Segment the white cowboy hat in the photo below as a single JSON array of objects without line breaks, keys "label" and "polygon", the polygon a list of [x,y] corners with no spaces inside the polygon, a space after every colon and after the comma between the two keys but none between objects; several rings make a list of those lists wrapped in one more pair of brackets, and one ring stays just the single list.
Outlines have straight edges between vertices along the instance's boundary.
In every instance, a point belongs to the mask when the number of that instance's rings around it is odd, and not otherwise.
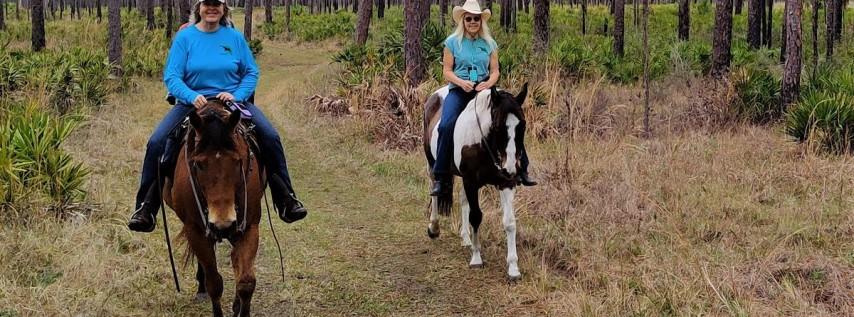
[{"label": "white cowboy hat", "polygon": [[481,16],[482,21],[486,21],[490,19],[491,13],[490,9],[482,10],[477,0],[466,0],[462,6],[455,6],[452,13],[454,21],[458,24],[462,22],[462,18],[464,13],[468,13]]}]

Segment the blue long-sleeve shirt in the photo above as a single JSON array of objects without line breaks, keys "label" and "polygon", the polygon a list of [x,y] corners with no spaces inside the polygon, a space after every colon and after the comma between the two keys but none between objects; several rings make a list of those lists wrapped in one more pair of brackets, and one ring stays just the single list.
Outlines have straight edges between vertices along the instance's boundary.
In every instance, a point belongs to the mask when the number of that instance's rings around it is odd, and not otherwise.
[{"label": "blue long-sleeve shirt", "polygon": [[230,92],[237,101],[244,101],[254,92],[259,76],[259,70],[249,47],[243,36],[235,28],[220,26],[215,32],[204,32],[192,25],[177,33],[172,43],[164,70],[164,82],[168,91],[182,103],[191,104],[199,95],[206,96],[214,96],[222,92]]}]

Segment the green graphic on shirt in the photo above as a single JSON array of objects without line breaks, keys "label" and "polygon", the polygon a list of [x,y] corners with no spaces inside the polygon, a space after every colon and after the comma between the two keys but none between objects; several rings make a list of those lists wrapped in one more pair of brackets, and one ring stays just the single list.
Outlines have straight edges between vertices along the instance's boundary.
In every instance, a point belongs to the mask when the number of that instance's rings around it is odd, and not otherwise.
[{"label": "green graphic on shirt", "polygon": [[229,46],[222,44],[219,45],[224,49],[224,53],[230,55],[232,54],[232,50]]}]

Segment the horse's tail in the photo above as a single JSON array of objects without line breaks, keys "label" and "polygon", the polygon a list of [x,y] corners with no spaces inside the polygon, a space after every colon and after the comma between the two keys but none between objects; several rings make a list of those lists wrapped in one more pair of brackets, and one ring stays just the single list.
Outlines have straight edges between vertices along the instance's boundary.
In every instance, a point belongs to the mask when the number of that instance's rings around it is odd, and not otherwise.
[{"label": "horse's tail", "polygon": [[453,199],[454,177],[450,177],[449,184],[450,189],[443,193],[437,196],[437,205],[439,213],[444,216],[449,216],[453,205]]}]

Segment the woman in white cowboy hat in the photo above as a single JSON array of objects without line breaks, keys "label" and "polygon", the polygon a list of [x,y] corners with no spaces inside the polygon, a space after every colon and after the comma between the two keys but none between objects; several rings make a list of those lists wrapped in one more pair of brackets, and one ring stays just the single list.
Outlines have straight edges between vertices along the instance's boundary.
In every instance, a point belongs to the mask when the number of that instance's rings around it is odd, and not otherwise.
[{"label": "woman in white cowboy hat", "polygon": [[[487,23],[491,15],[490,9],[482,10],[477,0],[466,0],[464,4],[453,8],[453,18],[456,23],[456,29],[444,42],[445,47],[443,55],[443,72],[445,80],[449,83],[449,93],[444,99],[439,127],[437,156],[433,168],[434,182],[431,195],[437,195],[450,190],[450,174],[449,170],[453,144],[453,130],[458,117],[468,103],[478,92],[489,89],[495,85],[499,79],[499,61],[496,43],[492,37]],[[527,173],[528,161],[527,154],[523,147],[519,175],[521,183],[526,186],[537,185]]]},{"label": "woman in white cowboy hat", "polygon": [[178,32],[173,40],[164,70],[164,82],[169,93],[176,99],[176,103],[156,127],[148,142],[142,168],[140,186],[136,199],[135,210],[127,225],[133,231],[150,232],[155,229],[155,216],[161,204],[160,194],[163,175],[158,176],[158,160],[165,150],[168,135],[193,111],[204,106],[209,98],[243,103],[251,114],[261,149],[261,162],[265,165],[274,203],[282,220],[289,223],[304,218],[308,210],[296,199],[286,163],[284,150],[277,131],[259,108],[249,101],[254,92],[260,73],[249,47],[242,34],[233,27],[229,8],[225,0],[196,0],[187,26]]}]

